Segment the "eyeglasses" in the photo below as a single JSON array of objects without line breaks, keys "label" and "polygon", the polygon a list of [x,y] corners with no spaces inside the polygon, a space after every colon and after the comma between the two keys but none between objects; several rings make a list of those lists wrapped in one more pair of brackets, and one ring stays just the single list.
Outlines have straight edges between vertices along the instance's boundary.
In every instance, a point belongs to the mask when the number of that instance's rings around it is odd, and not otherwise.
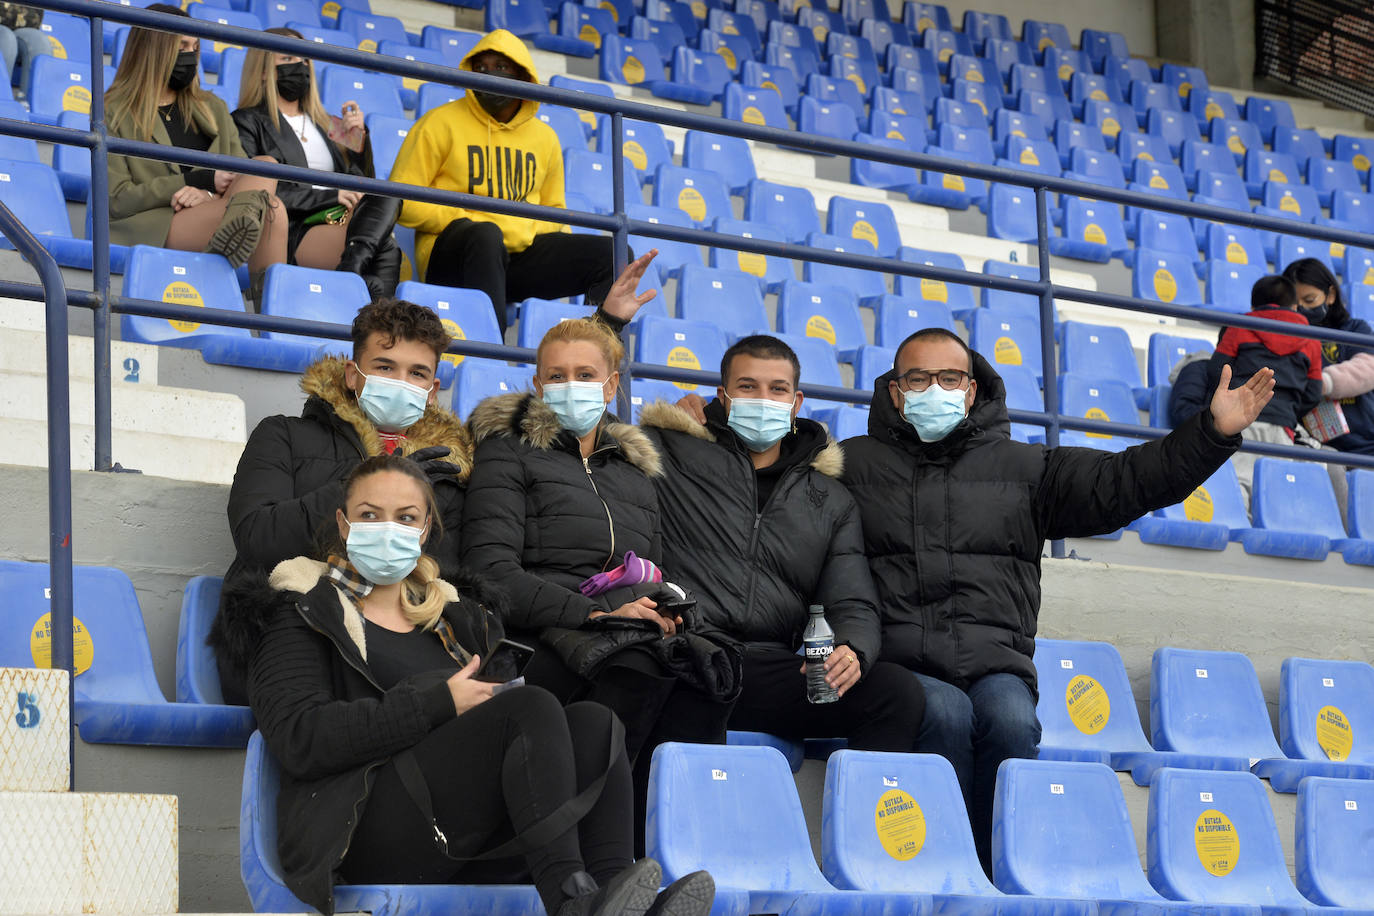
[{"label": "eyeglasses", "polygon": [[955,369],[935,369],[931,370],[913,369],[908,371],[900,377],[901,384],[907,389],[919,392],[927,390],[933,382],[938,383],[941,388],[947,390],[957,390],[965,388],[970,377],[968,372]]}]

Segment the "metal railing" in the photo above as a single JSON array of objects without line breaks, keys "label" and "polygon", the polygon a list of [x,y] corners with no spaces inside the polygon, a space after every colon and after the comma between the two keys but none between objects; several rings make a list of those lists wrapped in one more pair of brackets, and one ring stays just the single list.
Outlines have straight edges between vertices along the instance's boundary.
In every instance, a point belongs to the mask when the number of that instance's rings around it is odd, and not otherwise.
[{"label": "metal railing", "polygon": [[[92,155],[91,203],[93,258],[91,291],[66,289],[55,260],[1,204],[0,230],[39,271],[41,285],[0,279],[0,296],[46,301],[47,326],[50,543],[54,667],[72,668],[70,420],[66,306],[89,308],[94,315],[95,470],[112,469],[110,394],[110,319],[114,313],[335,339],[349,339],[348,325],[171,304],[110,293],[107,157],[113,153],[543,220],[613,233],[617,271],[626,263],[629,234],[1032,295],[1038,299],[1044,386],[1044,411],[1007,410],[1011,421],[1044,425],[1047,445],[1058,445],[1060,429],[1148,438],[1166,435],[1168,430],[1060,414],[1053,307],[1057,299],[1212,324],[1271,330],[1273,323],[1259,318],[1058,285],[1051,280],[1049,194],[1058,193],[1374,249],[1374,236],[1041,174],[741,122],[627,100],[520,82],[96,0],[41,0],[39,7],[90,18],[91,128],[85,131],[0,118],[0,133],[86,148]],[[586,213],[196,151],[109,136],[104,123],[103,24],[105,19],[360,68],[609,114],[612,128],[612,197],[609,214]],[[623,178],[623,127],[626,117],[813,152],[857,158],[1029,188],[1036,194],[1038,280],[1011,279],[903,261],[647,222],[627,217]],[[1246,441],[1242,448],[1263,455],[1374,467],[1374,457]],[[718,373],[632,362],[621,376],[714,385]],[[533,350],[461,339],[449,345],[453,354],[530,362]],[[1374,336],[1285,324],[1284,334],[1374,347]],[[870,390],[808,385],[804,389],[812,398],[860,404],[870,401]],[[1062,542],[1053,542],[1053,556],[1064,556]]]}]

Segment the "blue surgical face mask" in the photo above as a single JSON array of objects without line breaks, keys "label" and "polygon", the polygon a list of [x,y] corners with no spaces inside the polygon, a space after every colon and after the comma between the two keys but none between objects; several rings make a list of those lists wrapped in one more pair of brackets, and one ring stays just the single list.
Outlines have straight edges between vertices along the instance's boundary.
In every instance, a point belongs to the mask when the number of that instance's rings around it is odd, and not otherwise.
[{"label": "blue surgical face mask", "polygon": [[924,391],[904,391],[903,417],[912,425],[923,442],[933,442],[941,440],[957,427],[966,415],[965,400],[966,391],[960,390],[945,390],[937,384],[932,384]]},{"label": "blue surgical face mask", "polygon": [[606,404],[604,390],[605,382],[570,381],[543,385],[543,401],[556,415],[562,427],[580,438],[595,428],[605,412]]},{"label": "blue surgical face mask", "polygon": [[427,406],[430,390],[400,380],[377,376],[364,375],[365,381],[364,388],[358,399],[364,414],[380,429],[394,432],[407,429],[423,416]]},{"label": "blue surgical face mask", "polygon": [[346,548],[349,560],[362,576],[375,585],[389,585],[402,581],[414,570],[421,555],[422,529],[393,522],[350,522]]},{"label": "blue surgical face mask", "polygon": [[765,399],[743,398],[729,398],[728,425],[750,450],[757,453],[766,451],[781,440],[792,428],[792,408],[795,403],[795,396],[791,402],[782,402]]}]

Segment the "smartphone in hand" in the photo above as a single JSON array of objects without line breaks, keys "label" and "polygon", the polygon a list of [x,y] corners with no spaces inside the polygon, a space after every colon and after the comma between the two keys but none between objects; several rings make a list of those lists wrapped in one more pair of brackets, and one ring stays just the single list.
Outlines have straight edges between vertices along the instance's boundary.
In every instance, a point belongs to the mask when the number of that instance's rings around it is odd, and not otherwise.
[{"label": "smartphone in hand", "polygon": [[501,684],[520,678],[535,650],[531,647],[524,644],[503,638],[492,650],[473,679],[486,682]]},{"label": "smartphone in hand", "polygon": [[[345,147],[355,153],[361,153],[364,147],[365,133],[363,128],[347,129],[343,126],[343,117],[331,114],[330,119],[331,125],[328,135],[331,140]],[[344,108],[344,114],[357,107],[351,103]]]}]

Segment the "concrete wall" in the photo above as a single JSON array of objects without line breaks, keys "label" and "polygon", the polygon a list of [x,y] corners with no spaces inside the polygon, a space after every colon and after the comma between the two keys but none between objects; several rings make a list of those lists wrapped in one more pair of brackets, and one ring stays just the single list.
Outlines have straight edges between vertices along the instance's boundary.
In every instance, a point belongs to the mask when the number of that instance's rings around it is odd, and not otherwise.
[{"label": "concrete wall", "polygon": [[1255,56],[1255,26],[1254,3],[1249,0],[1156,0],[1156,19],[1158,39],[1157,56],[1201,67],[1207,72],[1210,84],[1243,89],[1252,88]]}]

